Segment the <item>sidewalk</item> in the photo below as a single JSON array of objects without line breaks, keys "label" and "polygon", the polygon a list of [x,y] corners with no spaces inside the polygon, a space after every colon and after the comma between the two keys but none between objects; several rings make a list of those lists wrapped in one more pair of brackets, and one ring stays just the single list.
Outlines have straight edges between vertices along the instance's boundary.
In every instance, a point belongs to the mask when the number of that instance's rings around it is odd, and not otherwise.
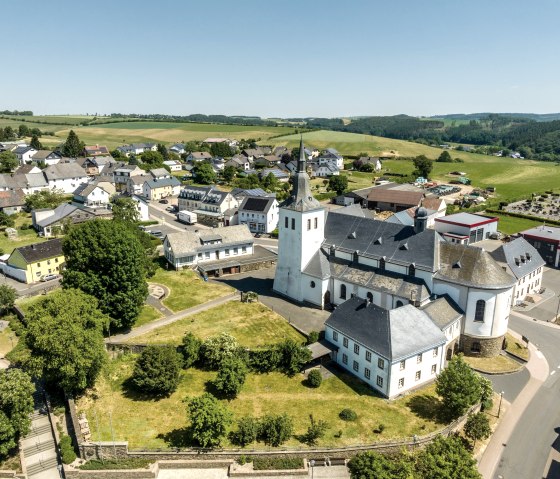
[{"label": "sidewalk", "polygon": [[[529,381],[513,402],[505,413],[483,454],[478,466],[479,471],[485,479],[492,479],[497,466],[501,458],[504,446],[508,441],[517,423],[530,402],[549,375],[549,365],[543,354],[530,342],[529,347],[531,354],[530,359],[526,366],[531,376]],[[509,332],[516,338],[521,339],[520,335],[510,330]]]},{"label": "sidewalk", "polygon": [[134,329],[127,333],[115,335],[105,339],[105,342],[109,344],[114,343],[120,343],[175,322],[189,316],[228,302],[241,299],[238,290],[228,295],[204,303],[152,322],[146,324]]}]

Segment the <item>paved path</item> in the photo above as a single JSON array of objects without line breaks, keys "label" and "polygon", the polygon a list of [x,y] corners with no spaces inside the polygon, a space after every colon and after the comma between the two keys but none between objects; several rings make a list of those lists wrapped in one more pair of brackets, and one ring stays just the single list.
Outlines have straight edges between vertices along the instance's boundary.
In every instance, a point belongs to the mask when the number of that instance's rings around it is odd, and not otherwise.
[{"label": "paved path", "polygon": [[[525,410],[543,383],[548,378],[549,368],[548,363],[542,353],[532,344],[528,344],[531,354],[530,361],[525,365],[531,376],[527,384],[509,407],[493,435],[479,463],[479,470],[485,479],[489,479],[493,478],[504,448],[508,441],[514,429]],[[512,332],[512,334],[520,339],[520,335]]]},{"label": "paved path", "polygon": [[106,338],[105,343],[120,343],[154,330],[175,322],[189,316],[206,310],[228,302],[240,299],[240,295],[237,291],[228,295],[218,298],[171,315],[151,322],[134,329],[127,333],[120,334]]}]

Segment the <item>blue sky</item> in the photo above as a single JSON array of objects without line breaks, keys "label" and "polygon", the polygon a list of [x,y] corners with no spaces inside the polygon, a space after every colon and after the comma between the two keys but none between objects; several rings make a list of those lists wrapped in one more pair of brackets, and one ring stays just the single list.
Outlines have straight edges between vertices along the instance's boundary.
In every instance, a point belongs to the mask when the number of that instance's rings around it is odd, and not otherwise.
[{"label": "blue sky", "polygon": [[0,47],[2,66],[0,109],[32,109],[36,114],[125,112],[185,114],[197,113],[258,115],[268,117],[379,115],[405,114],[422,115],[464,112],[560,112],[560,2],[553,0],[528,1],[508,0],[458,0],[316,1],[312,0],[260,1],[101,0],[97,1],[27,0],[0,3],[3,20]]}]

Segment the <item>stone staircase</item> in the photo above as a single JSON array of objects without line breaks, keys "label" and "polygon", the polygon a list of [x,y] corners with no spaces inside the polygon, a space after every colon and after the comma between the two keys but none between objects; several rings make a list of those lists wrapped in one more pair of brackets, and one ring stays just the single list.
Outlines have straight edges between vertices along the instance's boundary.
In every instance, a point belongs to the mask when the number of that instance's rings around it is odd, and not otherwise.
[{"label": "stone staircase", "polygon": [[29,433],[21,440],[20,444],[23,460],[28,478],[39,479],[60,479],[58,456],[57,453],[57,447],[46,408],[47,407],[41,390],[40,389],[34,393],[34,401],[35,405],[34,410],[31,416],[32,423]]}]

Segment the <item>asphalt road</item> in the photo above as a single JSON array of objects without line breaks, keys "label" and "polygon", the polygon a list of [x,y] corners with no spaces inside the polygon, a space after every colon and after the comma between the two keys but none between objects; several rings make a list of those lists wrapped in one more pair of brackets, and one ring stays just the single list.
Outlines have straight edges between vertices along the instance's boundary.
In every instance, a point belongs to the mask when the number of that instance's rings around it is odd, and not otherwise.
[{"label": "asphalt road", "polygon": [[[527,336],[532,343],[538,346],[548,361],[551,373],[549,377],[539,390],[518,422],[508,442],[504,447],[501,459],[494,475],[495,479],[521,479],[542,478],[551,479],[560,477],[560,442],[559,438],[560,428],[560,348],[560,329],[551,328],[537,322],[521,318],[512,312],[510,319],[510,328],[523,335]],[[511,387],[505,395],[506,399],[512,393],[511,384],[507,384],[508,376],[504,376],[499,380],[503,382],[499,387],[506,391],[507,387]],[[558,457],[553,459],[549,472],[544,470],[551,454]]]}]

